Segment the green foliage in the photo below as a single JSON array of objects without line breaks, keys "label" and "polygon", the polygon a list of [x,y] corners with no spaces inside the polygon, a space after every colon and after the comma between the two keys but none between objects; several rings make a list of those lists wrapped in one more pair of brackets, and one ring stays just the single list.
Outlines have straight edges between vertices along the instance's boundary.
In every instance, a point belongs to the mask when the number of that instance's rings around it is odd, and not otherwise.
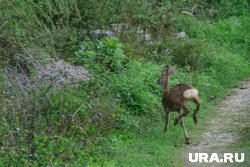
[{"label": "green foliage", "polygon": [[108,70],[112,72],[113,71],[118,72],[123,70],[126,62],[127,58],[122,49],[123,45],[117,41],[119,40],[115,38],[106,38],[96,43],[92,42],[94,41],[87,40],[82,43],[82,48],[81,50],[77,52],[75,57],[71,58],[72,62],[76,64],[84,65],[88,67],[97,68],[104,68],[103,70],[107,71]]},{"label": "green foliage", "polygon": [[203,48],[202,44],[200,41],[194,40],[177,40],[173,39],[166,42],[166,44],[169,48],[170,49],[170,53],[169,54],[173,56],[173,60],[175,64],[179,64],[181,66],[189,66],[194,70],[196,70],[200,64],[200,58]]},{"label": "green foliage", "polygon": [[209,3],[207,4],[212,5],[212,6],[216,12],[216,13],[215,17],[220,19],[221,18],[223,19],[228,18],[232,16],[239,16],[247,14],[249,12],[249,8],[250,2],[247,0],[243,0],[241,1],[237,0],[233,0],[229,1],[225,0],[215,1],[211,0],[207,2]]},{"label": "green foliage", "polygon": [[[179,14],[177,18],[176,16],[172,21],[173,23],[173,27],[172,25],[171,29],[176,32],[181,32],[181,31],[185,32],[189,32],[189,31],[192,27],[196,27],[197,23],[199,23],[197,18],[195,16],[191,16],[183,14]],[[189,33],[188,33],[188,35],[193,35]]]},{"label": "green foliage", "polygon": [[113,75],[108,77],[108,81],[109,89],[115,93],[117,97],[121,99],[123,105],[125,105],[129,112],[138,114],[147,113],[154,111],[154,107],[158,104],[159,98],[159,88],[156,84],[156,79],[158,75],[159,68],[154,66],[150,64],[141,63],[132,61],[127,66],[128,70],[127,70],[121,74]]},{"label": "green foliage", "polygon": [[[65,85],[59,89],[49,85],[41,85],[32,91],[23,94],[16,90],[15,97],[6,100],[4,94],[0,94],[0,144],[1,148],[0,157],[0,166],[80,166],[135,166],[142,165],[149,166],[181,166],[180,151],[183,138],[181,128],[175,128],[171,126],[167,136],[162,135],[162,126],[161,87],[155,83],[163,65],[178,64],[178,69],[175,75],[170,80],[171,87],[179,83],[190,83],[199,89],[202,102],[202,107],[199,115],[200,121],[207,115],[207,111],[214,101],[222,98],[225,94],[227,89],[236,85],[238,81],[243,79],[249,75],[249,52],[250,38],[248,29],[250,21],[247,12],[249,4],[246,0],[239,4],[237,0],[229,1],[157,1],[122,1],[108,0],[102,3],[96,0],[81,1],[73,0],[40,1],[30,0],[25,1],[14,0],[1,2],[0,6],[1,14],[0,47],[1,63],[5,68],[13,67],[13,61],[19,60],[23,65],[29,57],[27,50],[32,50],[35,58],[42,59],[45,54],[51,57],[59,57],[86,68],[91,72],[91,80],[87,82],[80,82],[75,85]],[[152,34],[153,41],[149,42],[137,41],[136,32],[126,32],[117,38],[105,38],[98,41],[94,41],[85,37],[88,31],[97,28],[108,28],[111,23],[128,23],[134,29],[140,27]],[[184,40],[174,38],[171,33],[185,31],[190,37]],[[5,91],[4,72],[0,70],[0,92]],[[192,120],[188,115],[186,119],[186,126],[190,129],[194,128]]]},{"label": "green foliage", "polygon": [[1,2],[0,8],[1,12],[0,15],[2,24],[1,25],[0,37],[1,41],[0,44],[1,48],[9,48],[7,49],[0,50],[1,56],[1,60],[7,64],[11,64],[17,55],[21,55],[21,57],[28,57],[27,52],[27,48],[31,49],[35,52],[44,53],[49,54],[54,57],[58,52],[63,59],[64,58],[74,51],[78,46],[78,42],[76,38],[76,30],[71,27],[80,21],[80,17],[76,1],[67,1],[63,0],[57,1],[27,1],[13,0],[11,1],[5,1]]},{"label": "green foliage", "polygon": [[110,67],[108,68],[112,71],[120,70],[122,69],[124,65],[123,64],[126,58],[126,57],[123,52],[122,47],[122,45],[115,39],[104,39],[106,40],[102,40],[97,47],[101,55],[96,59],[101,59],[102,63],[106,65],[104,66]]}]

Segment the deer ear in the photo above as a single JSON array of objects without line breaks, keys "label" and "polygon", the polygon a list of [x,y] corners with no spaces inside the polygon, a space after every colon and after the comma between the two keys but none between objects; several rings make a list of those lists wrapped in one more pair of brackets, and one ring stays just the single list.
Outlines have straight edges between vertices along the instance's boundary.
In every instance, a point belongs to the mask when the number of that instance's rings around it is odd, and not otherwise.
[{"label": "deer ear", "polygon": [[166,65],[163,67],[162,74],[164,73],[168,73],[168,66]]},{"label": "deer ear", "polygon": [[175,73],[176,69],[177,66],[175,65],[171,67],[168,71],[169,74],[171,74]]},{"label": "deer ear", "polygon": [[168,66],[166,64],[163,69],[163,71],[167,71],[168,70]]}]

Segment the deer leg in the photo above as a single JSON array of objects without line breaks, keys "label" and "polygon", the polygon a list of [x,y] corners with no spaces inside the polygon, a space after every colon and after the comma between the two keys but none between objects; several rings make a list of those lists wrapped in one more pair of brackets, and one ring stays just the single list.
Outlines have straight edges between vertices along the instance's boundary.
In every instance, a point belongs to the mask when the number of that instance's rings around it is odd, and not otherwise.
[{"label": "deer leg", "polygon": [[193,114],[193,120],[196,125],[197,123],[197,114],[200,108],[200,103],[198,98],[194,98],[193,101],[196,105],[196,108]]},{"label": "deer leg", "polygon": [[166,121],[165,119],[165,125],[164,132],[167,132],[167,130],[169,127],[170,113],[171,112],[166,111],[166,119],[165,117]]},{"label": "deer leg", "polygon": [[183,119],[181,118],[180,120],[180,124],[183,130],[183,131],[185,138],[185,144],[187,144],[188,146],[189,142],[189,137],[187,133]]},{"label": "deer leg", "polygon": [[180,113],[178,117],[176,118],[174,122],[174,126],[176,126],[181,118],[187,115],[190,111],[185,104],[181,103],[179,104],[184,111],[185,112]]}]

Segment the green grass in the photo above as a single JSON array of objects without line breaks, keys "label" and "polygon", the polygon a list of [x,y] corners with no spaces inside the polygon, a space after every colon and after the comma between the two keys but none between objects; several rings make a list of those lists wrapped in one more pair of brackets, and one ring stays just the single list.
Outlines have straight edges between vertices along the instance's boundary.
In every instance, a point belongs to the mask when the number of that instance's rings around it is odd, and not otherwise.
[{"label": "green grass", "polygon": [[114,161],[116,161],[116,166],[124,166],[122,167],[129,166],[181,166],[182,162],[181,149],[183,145],[184,141],[184,137],[182,133],[182,130],[180,126],[174,127],[173,125],[173,121],[171,121],[170,128],[167,134],[163,134],[163,121],[151,124],[152,128],[149,130],[144,132],[145,134],[134,140],[129,141],[110,149],[113,155],[111,158]]},{"label": "green grass", "polygon": [[[184,135],[180,126],[173,127],[173,119],[178,115],[175,113],[171,113],[171,117],[170,128],[166,134],[163,133],[164,117],[163,108],[156,112],[159,112],[162,118],[148,124],[147,130],[143,131],[134,139],[112,143],[112,142],[104,144],[103,154],[105,158],[100,161],[105,166],[110,166],[110,164],[107,165],[104,163],[109,162],[114,166],[119,166],[124,167],[129,166],[133,167],[138,166],[138,167],[155,166],[166,166],[182,167],[182,151],[184,144]],[[191,137],[191,141],[196,139],[192,139],[192,135],[196,136],[196,130],[206,126],[202,123],[206,116],[207,117],[217,116],[211,111],[211,106],[217,104],[225,95],[230,94],[230,89],[238,85],[240,80],[241,80],[248,76],[250,72],[250,64],[246,60],[245,52],[236,52],[235,49],[229,47],[225,44],[235,42],[231,39],[224,39],[223,46],[219,46],[213,45],[214,40],[219,41],[212,36],[208,36],[206,43],[209,46],[213,46],[213,53],[209,52],[204,53],[203,61],[211,62],[207,56],[213,56],[214,61],[210,68],[207,71],[201,72],[193,76],[192,84],[200,90],[201,101],[201,108],[198,119],[199,121],[199,126],[195,126],[190,115],[185,120],[186,127]],[[189,77],[185,71],[180,70],[170,79],[170,84],[174,85],[180,82],[189,82]],[[246,139],[244,142],[236,147],[243,148],[239,150],[247,151],[249,144]],[[230,24],[234,25],[231,17],[227,20],[224,20],[225,25]],[[210,25],[212,29],[223,24],[221,20],[218,24],[214,23]],[[237,23],[242,20],[238,17]],[[215,97],[214,100],[211,96]],[[237,20],[234,17],[233,20]],[[222,34],[221,37],[225,37]],[[99,161],[97,157],[96,161]]]},{"label": "green grass", "polygon": [[[170,127],[167,133],[163,133],[164,121],[164,114],[163,110],[159,110],[162,116],[162,119],[147,125],[151,127],[144,131],[134,139],[120,142],[122,143],[115,144],[111,143],[107,145],[104,145],[105,150],[109,153],[103,152],[107,159],[106,161],[112,161],[115,166],[119,166],[123,167],[130,166],[132,167],[139,166],[137,167],[156,166],[162,167],[167,166],[182,167],[182,151],[185,141],[182,129],[179,124],[176,126],[173,125],[174,119],[177,115],[177,113],[171,113]],[[192,136],[196,129],[200,129],[203,125],[202,121],[205,116],[211,116],[211,114],[205,112],[211,111],[208,106],[212,104],[207,104],[203,101],[201,105],[202,107],[199,112],[199,116],[198,120],[199,122],[198,126],[195,126],[191,117],[184,118],[185,125],[191,141],[194,140]]]},{"label": "green grass", "polygon": [[[92,16],[91,11],[81,10],[98,5],[95,1],[79,3],[73,1],[69,3],[45,2],[31,2],[27,5],[19,0],[12,0],[10,6],[6,0],[0,8],[7,7],[1,15],[4,19],[3,30],[0,35],[2,48],[0,52],[4,63],[8,68],[12,61],[20,55],[26,56],[26,49],[35,49],[34,55],[41,59],[41,55],[48,54],[52,57],[55,55],[77,65],[83,66],[91,71],[92,80],[88,82],[80,82],[75,88],[68,84],[58,90],[53,88],[49,85],[40,85],[32,92],[24,95],[18,92],[14,95],[17,97],[11,100],[11,105],[1,107],[0,144],[0,166],[65,166],[139,166],[172,166],[177,167],[182,166],[181,154],[184,143],[184,136],[180,126],[173,127],[173,120],[178,114],[171,113],[170,129],[167,134],[163,134],[164,114],[161,104],[161,87],[155,82],[163,66],[177,64],[178,68],[176,73],[170,80],[171,87],[179,83],[189,83],[200,90],[201,104],[198,120],[201,126],[205,117],[210,116],[211,106],[219,102],[229,91],[233,87],[238,85],[239,81],[244,79],[250,75],[249,50],[250,38],[248,28],[250,26],[249,15],[232,16],[225,19],[217,17],[216,21],[179,14],[178,9],[186,5],[181,1],[176,4],[167,3],[166,10],[173,8],[173,12],[161,19],[169,22],[171,26],[163,35],[163,39],[154,43],[152,47],[146,43],[135,41],[134,32],[129,32],[123,36],[121,41],[115,38],[94,41],[87,39],[80,42],[81,29],[82,25],[85,31],[94,27],[107,27],[110,21],[118,20],[126,16],[110,16],[109,10],[100,4],[97,11],[105,8],[104,18],[95,13],[95,22],[91,24]],[[150,8],[152,4],[138,1],[138,5],[135,1],[125,5],[126,9],[120,9],[128,12],[135,7],[146,13],[129,13],[131,18],[125,18],[131,25],[141,21],[143,26],[151,30],[150,25],[156,26],[156,31],[160,31],[161,20],[154,18],[154,11]],[[177,40],[168,35],[167,31],[185,31],[190,37],[186,40]],[[185,120],[187,131],[192,135],[199,126],[195,127],[189,115]],[[113,5],[110,11],[115,13],[116,5],[113,1],[107,1],[106,6]],[[4,89],[4,83],[1,75],[0,90]],[[77,52],[80,45],[86,50]],[[170,52],[163,51],[170,48]],[[246,147],[248,142],[241,146]],[[16,8],[15,2],[19,2]],[[83,21],[78,15],[82,15]],[[9,22],[9,18],[15,21]],[[21,64],[27,62],[21,60]],[[141,9],[140,3],[144,4]],[[60,11],[67,11],[60,14]]]}]

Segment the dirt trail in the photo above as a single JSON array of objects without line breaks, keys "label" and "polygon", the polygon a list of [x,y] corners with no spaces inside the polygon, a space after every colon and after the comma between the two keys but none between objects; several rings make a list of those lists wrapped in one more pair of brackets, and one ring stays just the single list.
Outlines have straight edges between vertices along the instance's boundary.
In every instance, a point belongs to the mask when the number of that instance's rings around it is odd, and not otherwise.
[{"label": "dirt trail", "polygon": [[[207,118],[204,124],[206,128],[201,128],[202,130],[197,132],[201,136],[191,136],[192,143],[184,148],[183,154],[184,166],[187,167],[197,167],[195,166],[204,167],[208,166],[210,167],[234,166],[238,164],[234,163],[190,163],[188,159],[188,153],[218,153],[219,157],[223,157],[221,153],[234,152],[238,152],[237,147],[232,147],[236,144],[241,140],[243,131],[249,131],[250,125],[250,80],[242,84],[239,88],[235,88],[234,92],[231,96],[227,96],[215,109],[216,116],[211,119]],[[244,163],[240,165],[240,166],[244,166]],[[248,157],[245,155],[245,159]]]}]

